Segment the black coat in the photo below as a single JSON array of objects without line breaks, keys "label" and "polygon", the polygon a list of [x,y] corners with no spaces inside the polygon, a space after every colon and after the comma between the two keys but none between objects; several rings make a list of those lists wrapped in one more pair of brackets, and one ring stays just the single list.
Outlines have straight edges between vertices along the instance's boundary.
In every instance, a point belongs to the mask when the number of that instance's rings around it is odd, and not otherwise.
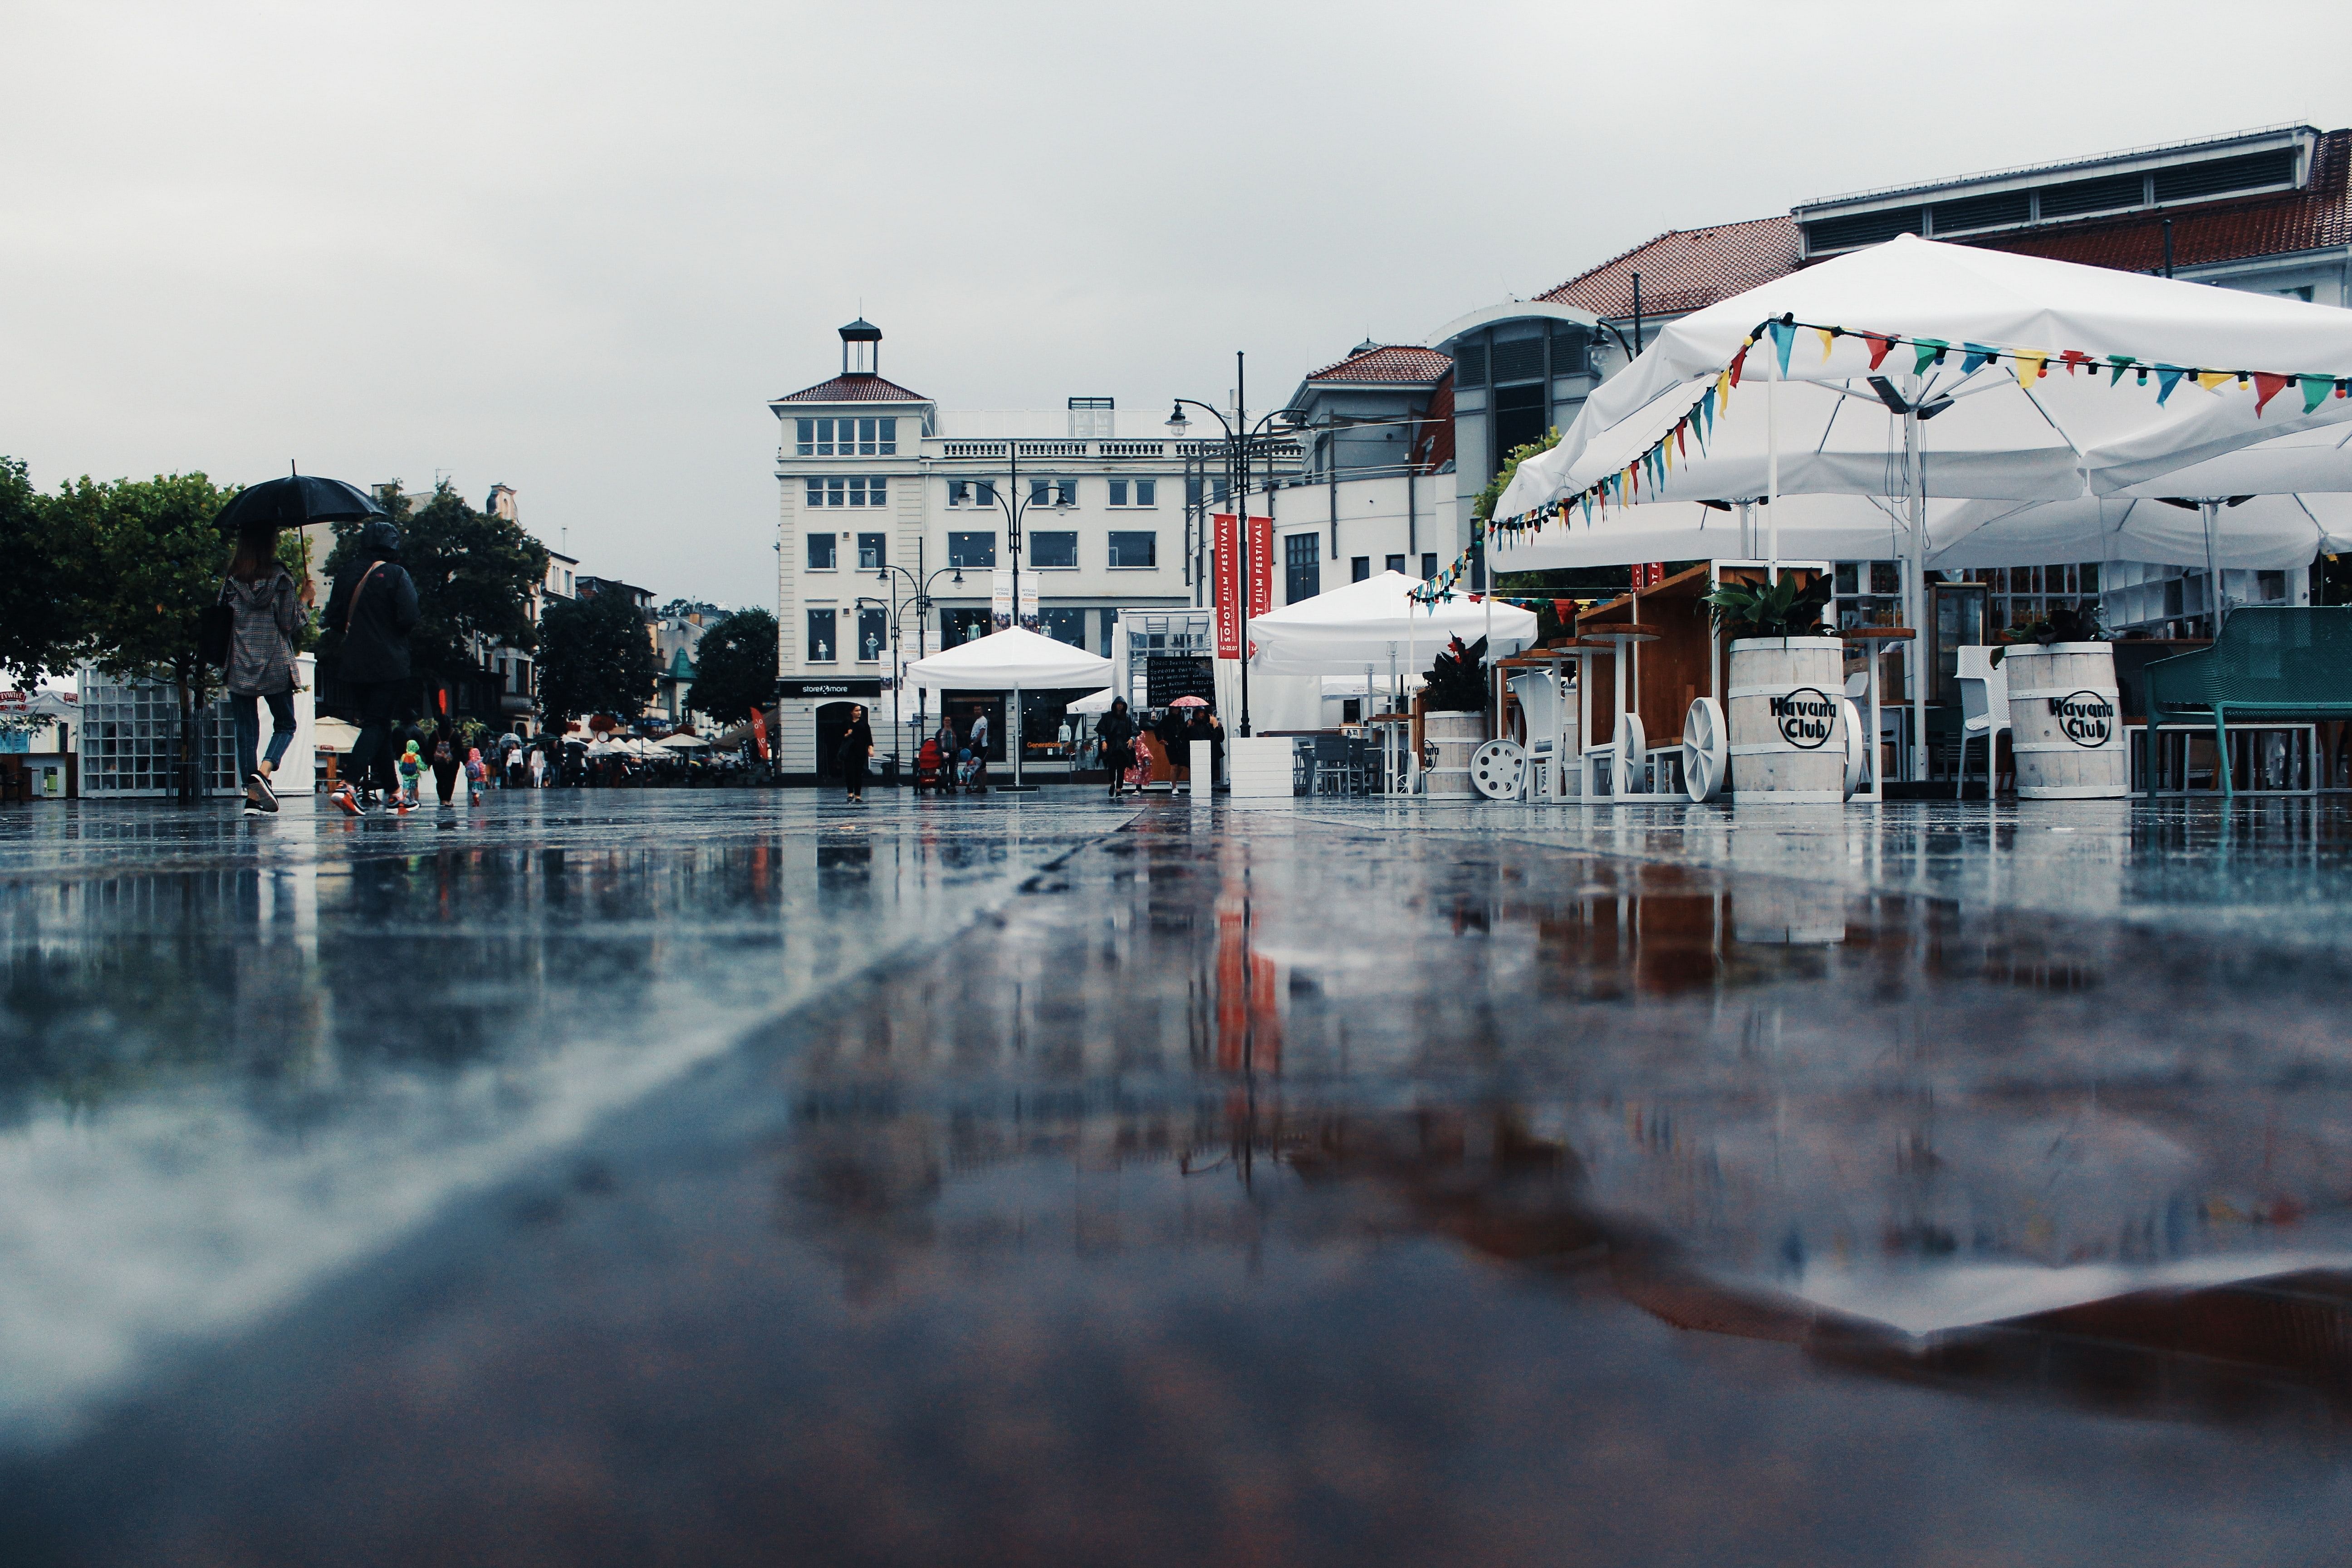
[{"label": "black coat", "polygon": [[[409,636],[420,617],[415,582],[395,559],[370,548],[336,575],[324,616],[325,628],[341,633],[343,639],[337,673],[342,681],[363,682],[404,679],[411,674]],[[353,595],[371,566],[381,565],[368,580],[353,616]]]},{"label": "black coat", "polygon": [[1132,717],[1124,710],[1114,710],[1105,715],[1097,724],[1097,733],[1108,756],[1127,759],[1136,731]]},{"label": "black coat", "polygon": [[845,730],[837,755],[845,768],[864,768],[874,742],[868,721],[859,720],[852,723]]}]

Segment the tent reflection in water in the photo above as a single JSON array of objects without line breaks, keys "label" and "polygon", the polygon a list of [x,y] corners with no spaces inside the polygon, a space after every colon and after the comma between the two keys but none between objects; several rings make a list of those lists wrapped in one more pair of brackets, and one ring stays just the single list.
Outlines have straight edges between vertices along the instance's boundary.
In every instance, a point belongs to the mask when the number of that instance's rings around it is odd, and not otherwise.
[{"label": "tent reflection in water", "polygon": [[1025,741],[1020,698],[1022,690],[1095,687],[1111,679],[1113,661],[1020,626],[1012,626],[974,639],[907,666],[908,679],[927,693],[952,689],[1006,690],[1013,694],[1006,742],[1013,760],[1015,786],[1021,786]]},{"label": "tent reflection in water", "polygon": [[[2332,381],[2292,374],[2318,365],[2335,378],[2352,376],[2352,312],[2278,298],[1906,237],[1774,280],[1671,323],[1634,363],[1591,395],[1558,447],[1522,464],[1495,510],[1505,533],[1581,530],[1593,486],[1611,484],[1612,499],[1764,502],[1796,495],[1846,494],[1896,501],[1904,524],[1906,621],[1920,625],[1932,528],[1927,499],[2065,503],[2132,492],[2195,499],[2212,525],[2220,496],[2180,489],[2180,470],[2352,418],[2352,399],[2311,394]],[[1780,557],[1795,512],[1772,507],[1760,521],[1766,557]],[[1910,671],[1914,734],[1924,735],[1928,679],[1915,657]],[[1617,563],[1662,558],[1628,533]],[[2315,489],[2281,471],[2263,491]],[[1578,497],[1567,520],[1549,510]]]}]

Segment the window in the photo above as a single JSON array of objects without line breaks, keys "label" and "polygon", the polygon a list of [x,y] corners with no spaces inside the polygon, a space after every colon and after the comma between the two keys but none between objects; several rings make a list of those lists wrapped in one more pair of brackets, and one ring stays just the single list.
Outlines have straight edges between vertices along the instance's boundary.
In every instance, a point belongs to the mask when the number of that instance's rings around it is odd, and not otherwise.
[{"label": "window", "polygon": [[831,571],[836,568],[836,542],[835,534],[829,531],[823,533],[812,533],[806,536],[807,558],[807,569],[817,571]]},{"label": "window", "polygon": [[1040,620],[1041,628],[1046,636],[1074,647],[1085,647],[1085,610],[1077,608],[1046,608],[1042,611]]},{"label": "window", "polygon": [[1296,603],[1316,596],[1319,592],[1319,538],[1311,532],[1290,535],[1284,540],[1286,573],[1286,603]]},{"label": "window", "polygon": [[797,456],[896,456],[896,417],[842,418],[803,418],[797,420],[795,450]]},{"label": "window", "polygon": [[856,658],[859,662],[875,662],[880,659],[887,644],[887,615],[883,608],[867,606],[857,610],[857,635]]},{"label": "window", "polygon": [[1129,481],[1122,479],[1113,479],[1108,482],[1109,506],[1116,508],[1126,508],[1129,504]]},{"label": "window", "polygon": [[992,614],[987,608],[943,609],[941,626],[942,647],[952,647],[989,634],[992,628]]},{"label": "window", "polygon": [[1156,480],[1147,479],[1132,480],[1114,479],[1109,482],[1109,505],[1114,508],[1139,507],[1152,507],[1156,505]]},{"label": "window", "polygon": [[1033,506],[1051,506],[1072,507],[1076,505],[1076,480],[1070,479],[1035,479],[1031,481],[1029,504]]},{"label": "window", "polygon": [[1068,400],[1070,437],[1076,439],[1110,438],[1115,436],[1115,401],[1112,397],[1074,396]]},{"label": "window", "polygon": [[997,504],[993,482],[985,480],[950,480],[948,487],[948,503],[950,507],[993,506]]},{"label": "window", "polygon": [[1108,533],[1107,565],[1113,568],[1156,568],[1156,533],[1151,531],[1115,531]]},{"label": "window", "polygon": [[861,532],[856,535],[859,570],[877,571],[887,565],[886,535],[877,532]]},{"label": "window", "polygon": [[1059,568],[1075,568],[1077,564],[1077,535],[1076,531],[1047,531],[1032,532],[1028,536],[1031,564],[1038,569]]},{"label": "window", "polygon": [[1424,581],[1433,580],[1437,574],[1437,555],[1433,552],[1422,552],[1420,578]]},{"label": "window", "polygon": [[1368,580],[1371,576],[1370,557],[1352,557],[1350,564],[1350,582],[1360,582]]},{"label": "window", "polygon": [[1402,554],[1391,554],[1385,557],[1385,570],[1402,574],[1406,571],[1407,557]]},{"label": "window", "polygon": [[827,663],[835,661],[835,646],[836,612],[834,608],[809,609],[806,614],[807,630],[807,661],[814,663]]},{"label": "window", "polygon": [[883,506],[887,501],[887,479],[862,477],[809,477],[804,480],[806,508]]},{"label": "window", "polygon": [[1221,506],[1229,503],[1231,497],[1231,481],[1224,478],[1217,478],[1212,480],[1213,502]]},{"label": "window", "polygon": [[1498,467],[1516,448],[1542,439],[1548,426],[1546,386],[1540,383],[1499,388],[1494,393],[1492,423]]},{"label": "window", "polygon": [[996,533],[992,531],[951,531],[948,535],[950,564],[960,568],[992,568],[996,563]]}]

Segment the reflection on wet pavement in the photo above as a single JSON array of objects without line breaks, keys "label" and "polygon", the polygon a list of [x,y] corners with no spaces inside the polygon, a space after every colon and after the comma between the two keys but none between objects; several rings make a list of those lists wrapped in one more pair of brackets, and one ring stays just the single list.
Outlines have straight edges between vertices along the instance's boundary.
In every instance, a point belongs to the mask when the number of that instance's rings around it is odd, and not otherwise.
[{"label": "reflection on wet pavement", "polygon": [[[675,823],[656,796],[595,827],[607,848],[485,845],[483,861],[320,859],[310,953],[234,984],[261,930],[299,954],[305,919],[258,868],[110,871],[67,919],[26,880],[5,892],[17,1055],[13,1142],[44,1125],[260,1206],[340,1218],[359,1202],[318,1196],[478,1151],[503,1114],[536,1141],[382,1225],[200,1347],[147,1372],[73,1441],[26,1444],[0,1479],[0,1527],[35,1559],[178,1563],[1091,1561],[2079,1563],[2332,1561],[2352,1511],[2340,1430],[2352,1405],[2352,1117],[2337,964],[2325,951],[1895,888],[1464,830],[1398,832],[1375,816],[1150,807],[1139,817],[1022,808]],[[128,1205],[169,1203],[166,1173],[98,1207],[40,1152],[8,1156],[46,1177],[26,1230],[122,1239],[166,1294],[268,1225],[153,1244]],[[962,935],[862,969],[857,935],[936,921],[959,854],[1020,832],[1022,849],[975,883]],[[32,1327],[132,1289],[95,1265],[8,1309],[0,1351],[29,1364]],[[687,1010],[759,1027],[738,1049],[666,1054]],[[257,1013],[309,1047],[234,1044]],[[793,956],[801,917],[824,927],[832,961]]]}]

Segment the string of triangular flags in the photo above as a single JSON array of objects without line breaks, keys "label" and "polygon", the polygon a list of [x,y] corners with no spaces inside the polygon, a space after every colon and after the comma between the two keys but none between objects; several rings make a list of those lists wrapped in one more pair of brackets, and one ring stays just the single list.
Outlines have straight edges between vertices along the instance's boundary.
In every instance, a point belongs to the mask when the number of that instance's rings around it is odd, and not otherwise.
[{"label": "string of triangular flags", "polygon": [[1589,527],[1612,506],[1640,502],[1645,488],[1655,494],[1695,440],[1704,456],[1713,426],[1743,380],[1750,351],[1768,341],[1784,379],[1801,333],[1815,334],[1825,363],[1842,339],[1858,340],[1870,351],[1869,369],[1875,372],[1900,348],[1912,354],[1911,374],[1922,374],[1959,354],[1964,376],[1988,365],[2006,363],[2021,386],[2046,377],[2053,365],[2074,375],[2106,374],[2109,388],[2131,375],[2137,389],[2156,381],[2158,406],[2162,407],[2184,380],[2212,393],[2239,388],[2253,395],[2258,419],[2274,398],[2294,388],[2307,416],[2329,397],[2352,398],[2352,376],[2327,373],[2287,373],[2179,365],[2135,356],[2011,347],[1864,331],[1796,321],[1792,315],[1759,323],[1687,410],[1652,445],[1624,467],[1570,496],[1502,520],[1473,520],[1472,541],[1453,563],[1416,589],[1412,597],[1431,605],[1451,600],[1489,535],[1537,532],[1554,521],[1571,528],[1579,511]]}]

